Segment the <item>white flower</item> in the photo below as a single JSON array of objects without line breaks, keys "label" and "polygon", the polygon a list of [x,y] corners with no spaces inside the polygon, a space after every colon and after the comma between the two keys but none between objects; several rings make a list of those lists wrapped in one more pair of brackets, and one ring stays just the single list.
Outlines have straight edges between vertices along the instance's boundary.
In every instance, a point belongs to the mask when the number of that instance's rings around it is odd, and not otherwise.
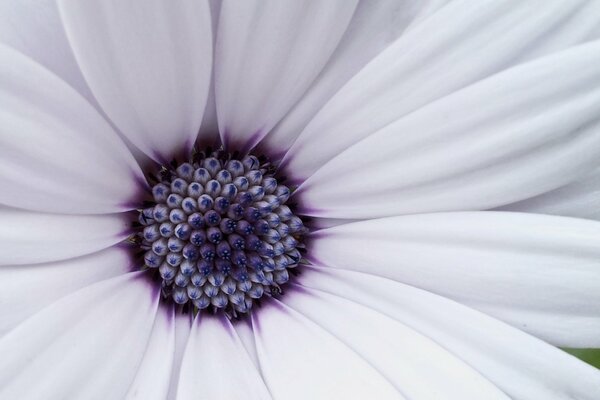
[{"label": "white flower", "polygon": [[[351,1],[213,1],[126,1],[14,1],[0,3],[0,334],[0,399],[397,399],[596,399],[600,390],[600,372],[554,347],[600,347],[600,225],[597,221],[565,217],[598,217],[600,142],[599,1]],[[164,276],[154,283],[124,241],[134,239],[131,225],[157,163],[189,159],[191,149],[223,143],[227,150],[268,154],[298,188],[291,197],[311,231],[307,237],[287,236],[306,241],[308,265],[299,266],[300,275],[284,285],[284,294],[255,305],[247,318],[229,319],[214,302],[214,316],[183,296],[179,307],[161,293],[161,279],[170,290],[177,287]],[[495,208],[563,215],[555,216],[482,210]],[[268,232],[273,243],[282,243],[287,232]],[[172,208],[186,210],[180,199]]]}]

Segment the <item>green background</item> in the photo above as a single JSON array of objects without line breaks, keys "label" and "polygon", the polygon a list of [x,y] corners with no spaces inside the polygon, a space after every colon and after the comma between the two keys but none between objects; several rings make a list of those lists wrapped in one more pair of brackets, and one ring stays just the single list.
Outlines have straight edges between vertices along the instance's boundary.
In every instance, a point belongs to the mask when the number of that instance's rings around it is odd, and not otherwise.
[{"label": "green background", "polygon": [[600,349],[562,349],[571,354],[592,365],[600,369]]}]

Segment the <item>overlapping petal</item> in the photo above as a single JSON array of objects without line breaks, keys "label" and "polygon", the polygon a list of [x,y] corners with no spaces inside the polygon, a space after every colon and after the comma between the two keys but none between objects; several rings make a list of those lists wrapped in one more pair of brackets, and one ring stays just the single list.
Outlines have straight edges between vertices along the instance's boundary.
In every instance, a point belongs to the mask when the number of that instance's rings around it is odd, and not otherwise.
[{"label": "overlapping petal", "polygon": [[49,262],[86,255],[113,245],[120,242],[128,236],[130,227],[126,216],[118,214],[104,215],[68,215],[40,213],[8,208],[0,207],[0,265],[16,265]]},{"label": "overlapping petal", "polygon": [[549,192],[515,203],[504,206],[498,209],[511,211],[528,212],[567,216],[600,220],[600,168],[597,168],[589,174],[574,182]]},{"label": "overlapping petal", "polygon": [[85,288],[59,301],[28,319],[0,340],[0,352],[2,359],[0,366],[0,398],[12,399],[19,398],[47,400],[62,400],[66,398],[78,398],[119,399],[125,395],[136,373],[137,368],[145,352],[158,305],[159,293],[138,272],[107,280]]},{"label": "overlapping petal", "polygon": [[432,293],[373,275],[327,268],[319,268],[315,271],[307,271],[301,278],[302,285],[337,295],[361,304],[388,316],[429,338],[471,366],[511,398],[517,400],[537,400],[541,399],[556,400],[595,400],[600,389],[600,371],[554,347],[484,314]]},{"label": "overlapping petal", "polygon": [[[325,105],[303,131],[284,159],[289,174],[299,181],[308,177],[328,160],[358,141],[430,103],[511,66],[599,37],[600,3],[593,0],[581,0],[566,2],[560,0],[532,1],[473,2],[468,0],[452,2],[430,17],[416,24],[357,74]],[[477,114],[480,104],[486,104],[494,99],[479,99],[477,106],[459,105],[462,115]],[[422,132],[414,127],[395,131],[397,137],[420,137]],[[430,114],[428,118],[437,120],[443,116]]]},{"label": "overlapping petal", "polygon": [[171,373],[167,399],[175,399],[177,394],[182,361],[191,331],[192,327],[192,313],[175,313],[175,344],[174,348],[173,367]]},{"label": "overlapping petal", "polygon": [[329,61],[308,89],[286,115],[261,142],[261,147],[268,151],[271,157],[283,156],[299,134],[327,101],[366,64],[403,33],[407,27],[433,14],[447,2],[447,0],[419,1],[409,0],[394,0],[372,1],[364,0],[359,2],[347,29]]},{"label": "overlapping petal", "polygon": [[[0,280],[2,287],[0,295],[0,337],[21,322],[36,312],[58,300],[82,288],[97,282],[130,272],[132,268],[129,255],[124,249],[117,247],[112,247],[102,251],[73,259],[33,265],[0,265]],[[35,254],[35,249],[29,251]]]},{"label": "overlapping petal", "polygon": [[74,88],[89,101],[94,104],[95,100],[77,64],[63,28],[56,0],[6,0],[0,2],[0,42],[8,45],[28,56],[54,73]]},{"label": "overlapping petal", "polygon": [[[212,68],[210,82],[210,86],[201,124],[199,131],[197,144],[199,147],[208,146],[218,147],[220,144],[220,138],[216,110],[215,88],[214,81],[214,68]],[[213,61],[214,59],[214,52],[216,45],[216,40],[222,0],[209,0],[211,19],[213,55]]]},{"label": "overlapping petal", "polygon": [[192,329],[181,367],[180,378],[177,393],[177,400],[222,399],[239,399],[246,398],[260,400],[270,400],[271,396],[229,320],[223,315],[215,316],[203,315],[195,323]]},{"label": "overlapping petal", "polygon": [[485,312],[557,345],[568,347],[599,347],[600,324],[600,222],[579,219],[541,215],[500,212],[426,214],[378,219],[342,225],[317,232],[311,242],[308,258],[331,267],[364,272],[382,276],[440,294]]},{"label": "overlapping petal", "polygon": [[190,148],[196,140],[209,90],[212,64],[212,39],[210,10],[207,1],[184,0],[171,3],[158,0],[146,1],[142,7],[136,2],[114,0],[97,2],[93,1],[64,0],[59,3],[65,29],[80,68],[95,97],[106,113],[130,141],[152,158],[161,162],[169,161],[179,151]]},{"label": "overlapping petal", "polygon": [[288,293],[282,300],[286,305],[299,312],[335,336],[340,342],[344,343],[371,365],[408,399],[507,399],[505,394],[473,368],[432,340],[409,327],[367,307],[331,294],[310,288],[294,285],[294,290]]},{"label": "overlapping petal", "polygon": [[227,148],[248,150],[255,146],[300,98],[320,72],[330,57],[348,26],[358,0],[333,0],[322,2],[290,0],[248,0],[243,2],[223,1],[217,36],[217,45],[215,59],[215,90],[218,120],[222,140]]},{"label": "overlapping petal", "polygon": [[237,334],[245,348],[247,353],[248,354],[258,370],[260,370],[260,366],[257,353],[256,346],[252,324],[250,319],[243,319],[236,322],[233,326]]},{"label": "overlapping petal", "polygon": [[261,370],[270,392],[274,399],[324,399],[335,398],[339,399],[352,398],[403,399],[402,394],[372,366],[334,336],[305,317],[274,299],[266,308],[252,314],[252,320]]},{"label": "overlapping petal", "polygon": [[138,194],[143,177],[138,165],[125,145],[108,124],[88,102],[71,87],[46,69],[14,50],[0,44],[0,187],[0,202],[10,206],[40,211],[70,213],[107,213],[131,209],[131,202]]},{"label": "overlapping petal", "polygon": [[597,165],[600,154],[600,95],[600,69],[594,67],[600,62],[600,40],[586,44],[510,69],[437,101],[389,125],[333,158],[299,187],[304,214],[333,218],[369,218],[410,213],[486,209],[525,199],[567,184]]},{"label": "overlapping petal", "polygon": [[134,379],[124,399],[155,400],[163,400],[167,398],[172,370],[174,367],[173,362],[175,346],[175,332],[174,311],[173,307],[166,306],[158,311],[143,358],[138,368]]}]

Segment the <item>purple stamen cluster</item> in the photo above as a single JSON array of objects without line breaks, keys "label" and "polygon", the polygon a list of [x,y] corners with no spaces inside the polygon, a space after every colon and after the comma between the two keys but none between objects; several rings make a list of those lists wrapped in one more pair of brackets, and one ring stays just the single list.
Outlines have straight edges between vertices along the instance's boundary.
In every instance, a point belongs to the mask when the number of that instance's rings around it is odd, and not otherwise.
[{"label": "purple stamen cluster", "polygon": [[291,195],[290,189],[276,180],[271,166],[267,163],[261,163],[257,157],[249,155],[238,160],[219,152],[197,154],[193,160],[171,168],[164,167],[157,175],[157,183],[152,187],[153,205],[140,211],[139,220],[143,228],[139,234],[138,240],[144,250],[144,268],[158,272],[162,280],[162,294],[180,304],[190,304],[198,310],[210,308],[214,311],[221,310],[233,318],[249,312],[257,300],[264,296],[275,296],[282,293],[281,288],[290,278],[290,271],[297,267],[301,259],[302,237],[307,231],[301,219],[294,215],[286,203]]}]

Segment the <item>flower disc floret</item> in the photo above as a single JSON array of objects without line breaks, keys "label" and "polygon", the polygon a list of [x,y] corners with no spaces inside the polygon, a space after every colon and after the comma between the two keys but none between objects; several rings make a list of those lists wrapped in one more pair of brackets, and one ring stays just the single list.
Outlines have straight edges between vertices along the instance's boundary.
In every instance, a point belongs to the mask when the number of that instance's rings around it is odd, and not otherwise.
[{"label": "flower disc floret", "polygon": [[286,283],[301,260],[302,237],[307,231],[301,219],[295,215],[287,204],[292,190],[277,181],[272,166],[252,155],[237,159],[225,152],[198,153],[192,161],[164,168],[156,175],[157,182],[152,188],[152,205],[140,211],[139,222],[142,227],[138,235],[138,242],[144,251],[144,268],[159,273],[163,296],[181,305],[191,304],[197,310],[211,309],[215,311],[221,310],[231,317],[248,313],[256,302],[264,296],[276,296],[282,293],[281,286]]}]

